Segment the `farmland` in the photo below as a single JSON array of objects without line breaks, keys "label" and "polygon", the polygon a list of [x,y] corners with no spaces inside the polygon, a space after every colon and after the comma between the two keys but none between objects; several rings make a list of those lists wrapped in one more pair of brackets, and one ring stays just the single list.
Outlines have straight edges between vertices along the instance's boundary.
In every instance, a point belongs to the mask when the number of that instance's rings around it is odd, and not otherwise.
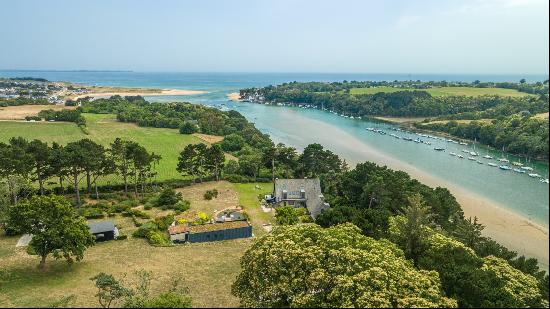
[{"label": "farmland", "polygon": [[[492,88],[457,87],[433,87],[435,88],[423,89],[417,89],[422,91],[426,91],[433,96],[471,96],[494,95],[516,97],[530,96],[529,94],[518,91],[514,89]],[[363,88],[354,88],[350,89],[350,94],[373,94],[381,92],[388,93],[402,91],[413,90],[415,89],[410,89],[382,86],[381,87]]]},{"label": "farmland", "polygon": [[36,138],[48,143],[55,142],[63,144],[81,139],[88,138],[105,146],[109,145],[116,137],[137,142],[148,150],[162,156],[162,160],[157,168],[158,180],[181,178],[180,174],[175,170],[179,153],[187,144],[203,142],[199,137],[181,134],[175,129],[140,127],[134,124],[118,122],[115,115],[105,114],[83,114],[87,122],[87,135],[73,123],[59,122],[36,122],[14,121],[0,121],[0,142],[7,142],[11,137],[20,136],[31,140]]}]

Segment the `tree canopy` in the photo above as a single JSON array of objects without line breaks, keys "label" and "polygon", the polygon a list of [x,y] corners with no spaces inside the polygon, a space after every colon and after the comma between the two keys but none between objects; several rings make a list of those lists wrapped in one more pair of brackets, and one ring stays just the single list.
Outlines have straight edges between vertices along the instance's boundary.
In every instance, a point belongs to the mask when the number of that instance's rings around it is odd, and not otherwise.
[{"label": "tree canopy", "polygon": [[378,241],[361,234],[361,230],[350,224],[341,225],[325,229],[312,224],[276,228],[274,232],[261,238],[246,252],[241,261],[242,270],[232,288],[233,294],[239,297],[243,306],[260,307],[456,307],[456,301],[444,296],[440,288],[439,278],[436,272],[430,271],[416,270],[412,264],[404,258],[403,252],[390,242],[383,240]]}]

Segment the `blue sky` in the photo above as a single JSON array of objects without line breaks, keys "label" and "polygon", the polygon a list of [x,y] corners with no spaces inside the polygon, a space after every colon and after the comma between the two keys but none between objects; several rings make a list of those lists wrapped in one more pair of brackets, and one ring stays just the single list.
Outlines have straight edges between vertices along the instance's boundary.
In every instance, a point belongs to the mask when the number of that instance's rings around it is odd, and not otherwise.
[{"label": "blue sky", "polygon": [[549,32],[548,0],[428,0],[424,1],[308,0],[207,0],[195,1],[145,0],[43,1],[20,0],[2,2],[0,12],[0,69],[71,69],[206,72],[322,72],[393,73],[419,73],[548,74]]}]

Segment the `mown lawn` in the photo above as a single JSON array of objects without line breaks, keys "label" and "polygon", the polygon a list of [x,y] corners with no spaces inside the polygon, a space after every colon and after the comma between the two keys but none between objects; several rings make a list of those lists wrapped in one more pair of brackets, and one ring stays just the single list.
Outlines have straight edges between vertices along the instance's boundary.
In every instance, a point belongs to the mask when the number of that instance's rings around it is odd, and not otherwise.
[{"label": "mown lawn", "polygon": [[[20,136],[30,140],[37,139],[50,143],[54,141],[63,144],[85,138],[89,138],[107,147],[117,137],[128,140],[134,141],[145,147],[148,151],[162,155],[162,160],[157,168],[158,180],[174,179],[183,177],[176,171],[177,160],[180,152],[187,144],[204,142],[196,136],[181,134],[175,129],[140,127],[134,124],[117,122],[115,115],[105,114],[84,114],[87,121],[87,130],[89,134],[85,133],[72,123],[8,121],[0,121],[0,142],[7,142],[11,137]],[[102,183],[119,181],[118,177],[109,175]]]},{"label": "mown lawn", "polygon": [[[495,88],[485,88],[463,87],[436,87],[438,88],[422,89],[418,89],[420,90],[429,92],[433,96],[471,96],[494,95],[517,97],[528,96],[530,95],[513,89]],[[390,87],[382,86],[383,87],[367,88],[354,88],[350,89],[350,94],[373,94],[381,92],[394,92],[412,90],[414,89],[407,89]]]},{"label": "mown lawn", "polygon": [[[238,299],[231,295],[231,286],[240,271],[240,258],[253,242],[253,238],[204,243],[181,245],[170,247],[152,247],[144,240],[130,237],[126,240],[101,243],[87,250],[83,261],[70,265],[61,260],[57,261],[49,258],[47,262],[48,268],[46,272],[42,272],[37,269],[39,259],[35,256],[29,256],[24,249],[14,249],[18,237],[6,237],[0,232],[0,287],[0,307],[18,307],[49,306],[64,297],[73,295],[77,298],[71,305],[79,307],[99,307],[95,294],[97,290],[89,279],[101,271],[120,277],[127,274],[126,281],[132,282],[135,278],[134,272],[142,269],[153,272],[152,287],[153,293],[164,291],[170,287],[174,279],[179,278],[189,289],[195,307],[234,307],[239,305]],[[254,235],[262,234],[261,224],[273,221],[272,213],[262,213],[256,196],[260,192],[269,191],[270,184],[234,184],[226,182],[211,182],[181,189],[185,198],[191,201],[191,210],[211,212],[227,206],[242,205],[249,216],[254,229]],[[116,215],[113,219],[123,234],[130,235],[135,228],[129,218]],[[205,201],[201,192],[211,188],[217,188],[220,192],[219,200]],[[159,210],[153,209],[146,212],[154,216]]]}]

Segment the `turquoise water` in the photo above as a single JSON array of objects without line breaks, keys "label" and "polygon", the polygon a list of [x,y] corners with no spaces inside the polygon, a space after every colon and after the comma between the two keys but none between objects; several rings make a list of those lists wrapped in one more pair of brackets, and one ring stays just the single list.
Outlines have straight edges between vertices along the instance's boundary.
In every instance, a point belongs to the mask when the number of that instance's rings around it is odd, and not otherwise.
[{"label": "turquoise water", "polygon": [[[442,182],[458,186],[491,200],[544,226],[548,226],[549,208],[548,186],[526,175],[478,164],[473,161],[450,156],[449,151],[469,156],[462,153],[462,149],[472,150],[472,146],[464,146],[431,139],[420,138],[432,142],[431,146],[395,139],[389,133],[405,134],[391,131],[393,125],[373,122],[365,120],[353,120],[316,110],[261,105],[257,104],[230,102],[225,95],[245,87],[273,85],[291,81],[389,80],[403,79],[472,81],[478,79],[484,81],[516,81],[522,78],[533,81],[544,80],[546,76],[516,76],[444,75],[370,74],[301,74],[193,73],[145,73],[123,72],[90,72],[0,71],[0,76],[25,76],[42,77],[51,80],[62,80],[94,85],[188,89],[210,91],[205,94],[193,96],[149,97],[150,100],[161,101],[184,100],[199,104],[221,106],[225,108],[237,110],[255,124],[262,132],[270,134],[274,141],[288,144],[300,149],[311,143],[318,142],[339,155],[352,165],[369,160],[392,167],[392,162],[399,161],[411,168],[429,174]],[[501,157],[500,151],[490,149],[477,145],[476,150],[481,155],[489,154],[494,157]],[[539,174],[547,177],[548,167],[545,163],[530,163]],[[375,127],[388,131],[387,136],[366,131],[365,127]],[[437,152],[432,149],[437,146],[446,147],[446,152]],[[507,156],[510,161],[520,160],[512,156]],[[479,156],[480,161],[489,162]]]}]

